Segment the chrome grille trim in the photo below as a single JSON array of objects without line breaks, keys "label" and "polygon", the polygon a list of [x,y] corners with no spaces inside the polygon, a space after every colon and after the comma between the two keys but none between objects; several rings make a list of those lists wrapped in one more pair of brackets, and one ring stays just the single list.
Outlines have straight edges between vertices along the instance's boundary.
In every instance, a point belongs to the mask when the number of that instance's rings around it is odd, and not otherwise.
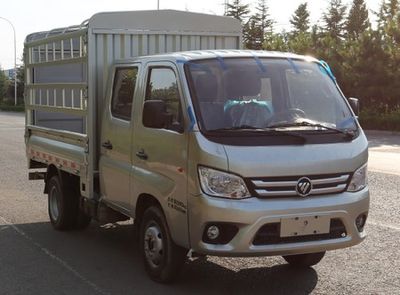
[{"label": "chrome grille trim", "polygon": [[295,190],[291,191],[270,191],[262,189],[258,190],[258,188],[256,191],[259,196],[266,197],[290,196],[296,196],[297,194],[297,192]]},{"label": "chrome grille trim", "polygon": [[333,183],[346,182],[348,180],[349,176],[350,175],[343,175],[341,176],[332,178],[316,179],[312,180],[311,178],[311,181],[313,185],[324,184],[329,184]]},{"label": "chrome grille trim", "polygon": [[[267,180],[259,179],[250,179],[250,183],[254,192],[260,197],[288,197],[297,196],[296,187],[298,180],[304,176],[294,176],[292,177],[278,177],[277,180],[265,178]],[[316,195],[336,193],[340,193],[345,190],[350,179],[350,174],[343,174],[331,175],[333,174],[323,177],[323,175],[315,176],[307,176],[310,180],[313,186],[310,195]]]},{"label": "chrome grille trim", "polygon": [[311,191],[311,195],[314,194],[324,194],[340,192],[344,190],[346,188],[347,184],[345,183],[346,184],[341,184],[334,187],[323,188],[313,189]]},{"label": "chrome grille trim", "polygon": [[283,187],[296,186],[297,182],[298,181],[274,181],[276,182],[266,181],[268,182],[256,180],[251,182],[255,185],[255,187],[261,188],[264,187]]}]

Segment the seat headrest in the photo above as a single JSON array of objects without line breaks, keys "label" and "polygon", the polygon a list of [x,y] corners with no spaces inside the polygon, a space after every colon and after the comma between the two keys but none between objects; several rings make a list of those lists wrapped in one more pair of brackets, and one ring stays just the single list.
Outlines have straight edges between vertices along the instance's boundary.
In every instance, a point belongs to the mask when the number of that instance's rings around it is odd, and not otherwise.
[{"label": "seat headrest", "polygon": [[218,95],[218,86],[216,76],[212,74],[202,74],[197,77],[195,82],[196,94],[199,101],[203,102],[207,102],[207,101],[211,102],[216,100]]},{"label": "seat headrest", "polygon": [[260,78],[256,73],[243,71],[239,70],[231,71],[225,73],[224,77],[225,87],[226,93],[229,99],[237,98],[245,96],[256,96],[260,93],[261,89],[261,82]]}]

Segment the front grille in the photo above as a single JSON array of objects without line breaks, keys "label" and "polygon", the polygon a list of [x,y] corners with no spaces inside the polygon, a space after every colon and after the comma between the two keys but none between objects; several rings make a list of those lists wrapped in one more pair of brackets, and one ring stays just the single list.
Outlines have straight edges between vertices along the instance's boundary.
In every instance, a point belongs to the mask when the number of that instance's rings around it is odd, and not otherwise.
[{"label": "front grille", "polygon": [[330,232],[325,234],[320,234],[301,236],[284,237],[280,237],[280,223],[272,223],[266,224],[259,229],[253,241],[253,245],[266,245],[283,244],[303,242],[307,242],[324,240],[335,239],[343,238],[347,236],[347,232],[343,223],[340,219],[331,219],[330,224]]},{"label": "front grille", "polygon": [[302,176],[276,177],[250,178],[246,179],[247,184],[251,192],[256,196],[262,198],[273,198],[297,196],[296,186],[300,178],[306,177],[311,181],[312,187],[309,195],[319,195],[336,193],[340,193],[346,190],[350,177],[350,173],[343,173],[339,174],[320,175]]}]

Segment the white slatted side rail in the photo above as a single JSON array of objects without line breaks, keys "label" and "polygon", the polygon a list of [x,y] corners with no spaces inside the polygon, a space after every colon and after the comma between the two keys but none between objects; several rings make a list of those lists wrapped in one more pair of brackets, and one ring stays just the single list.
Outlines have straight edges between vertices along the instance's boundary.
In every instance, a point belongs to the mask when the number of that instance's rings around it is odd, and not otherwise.
[{"label": "white slatted side rail", "polygon": [[82,116],[86,116],[87,106],[87,83],[40,83],[38,84],[31,84],[26,86],[27,99],[26,106],[29,109],[70,113]]},{"label": "white slatted side rail", "polygon": [[87,29],[82,29],[77,31],[53,36],[43,39],[26,43],[25,47],[30,57],[28,61],[30,66],[39,66],[48,65],[48,63],[55,64],[61,63],[62,64],[77,61],[81,63],[82,57],[86,57],[87,53],[86,39],[87,37]]},{"label": "white slatted side rail", "polygon": [[88,94],[87,77],[82,78],[86,82],[72,83],[41,83],[35,82],[35,74],[48,71],[57,68],[62,71],[65,66],[67,69],[71,65],[77,65],[87,76],[87,27],[76,31],[62,33],[39,40],[33,41],[25,44],[26,85],[26,108],[32,110],[40,110],[48,112],[60,112],[69,113],[85,117],[87,116],[87,100]]}]

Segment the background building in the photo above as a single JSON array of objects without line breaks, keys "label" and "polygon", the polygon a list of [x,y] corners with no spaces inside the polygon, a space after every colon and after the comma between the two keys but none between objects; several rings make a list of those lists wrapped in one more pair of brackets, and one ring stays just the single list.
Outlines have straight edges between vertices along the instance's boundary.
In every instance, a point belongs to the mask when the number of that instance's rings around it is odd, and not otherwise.
[{"label": "background building", "polygon": [[3,70],[4,73],[9,80],[13,79],[14,77],[14,68],[11,69]]}]

